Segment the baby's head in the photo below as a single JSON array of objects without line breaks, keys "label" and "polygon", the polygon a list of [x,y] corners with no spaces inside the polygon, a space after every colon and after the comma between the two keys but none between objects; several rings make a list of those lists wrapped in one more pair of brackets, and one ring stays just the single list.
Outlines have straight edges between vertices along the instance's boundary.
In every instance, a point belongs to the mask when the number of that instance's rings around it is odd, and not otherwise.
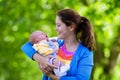
[{"label": "baby's head", "polygon": [[42,40],[48,40],[48,39],[47,35],[43,32],[39,31],[35,31],[31,33],[29,40],[32,44],[34,44],[38,43]]}]

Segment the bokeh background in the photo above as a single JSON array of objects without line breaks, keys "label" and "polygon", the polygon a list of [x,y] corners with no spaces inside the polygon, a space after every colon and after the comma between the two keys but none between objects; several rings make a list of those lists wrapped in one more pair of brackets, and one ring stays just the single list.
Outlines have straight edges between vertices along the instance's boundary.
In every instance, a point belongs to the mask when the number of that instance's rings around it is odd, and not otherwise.
[{"label": "bokeh background", "polygon": [[81,16],[84,16],[88,18],[91,22],[94,28],[96,40],[96,49],[94,52],[94,62],[95,62],[93,70],[91,77],[91,80],[119,80],[120,78],[120,0],[0,0],[0,80],[41,80],[42,73],[41,72],[38,68],[38,66],[36,62],[32,60],[28,57],[21,51],[21,47],[24,43],[28,41],[29,36],[32,31],[37,30],[41,30],[45,32],[46,32],[49,37],[57,36],[57,34],[55,30],[55,22],[56,12],[61,9],[67,8],[71,8],[75,10],[80,13]]}]

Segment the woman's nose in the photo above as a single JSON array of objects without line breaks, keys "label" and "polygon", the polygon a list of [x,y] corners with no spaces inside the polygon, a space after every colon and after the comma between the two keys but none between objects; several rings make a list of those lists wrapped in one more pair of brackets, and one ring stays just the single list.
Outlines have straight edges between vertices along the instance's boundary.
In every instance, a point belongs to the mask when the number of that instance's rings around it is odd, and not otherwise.
[{"label": "woman's nose", "polygon": [[56,25],[55,29],[57,32],[58,29]]}]

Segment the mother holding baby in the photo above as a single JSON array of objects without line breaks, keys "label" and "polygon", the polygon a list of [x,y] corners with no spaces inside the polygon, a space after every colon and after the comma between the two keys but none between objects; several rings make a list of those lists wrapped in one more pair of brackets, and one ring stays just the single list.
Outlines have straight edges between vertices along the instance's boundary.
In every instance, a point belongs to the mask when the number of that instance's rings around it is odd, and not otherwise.
[{"label": "mother holding baby", "polygon": [[29,42],[25,43],[22,47],[23,52],[32,59],[33,59],[39,63],[39,64],[43,66],[41,67],[40,68],[44,74],[42,80],[90,80],[90,78],[93,66],[93,51],[95,47],[94,44],[95,41],[94,36],[93,27],[91,25],[89,20],[85,17],[80,16],[77,12],[71,9],[65,9],[58,11],[56,17],[56,31],[58,32],[58,36],[56,40],[58,42],[59,46],[59,51],[60,51],[64,52],[62,54],[58,52],[60,56],[61,55],[64,55],[64,58],[69,58],[70,62],[70,69],[68,70],[66,75],[62,76],[57,76],[53,73],[53,69],[57,67],[54,65],[49,64],[49,62],[46,62],[44,57],[40,55],[32,48],[32,44]]}]

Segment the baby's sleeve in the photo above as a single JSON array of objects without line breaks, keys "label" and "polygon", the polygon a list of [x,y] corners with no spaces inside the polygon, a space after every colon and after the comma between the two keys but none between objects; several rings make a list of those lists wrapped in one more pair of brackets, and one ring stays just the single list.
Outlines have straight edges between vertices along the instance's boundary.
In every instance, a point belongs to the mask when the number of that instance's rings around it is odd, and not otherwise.
[{"label": "baby's sleeve", "polygon": [[32,44],[30,42],[26,42],[28,43],[23,44],[21,48],[21,49],[29,58],[33,59],[33,55],[37,52],[36,50],[32,48]]}]

